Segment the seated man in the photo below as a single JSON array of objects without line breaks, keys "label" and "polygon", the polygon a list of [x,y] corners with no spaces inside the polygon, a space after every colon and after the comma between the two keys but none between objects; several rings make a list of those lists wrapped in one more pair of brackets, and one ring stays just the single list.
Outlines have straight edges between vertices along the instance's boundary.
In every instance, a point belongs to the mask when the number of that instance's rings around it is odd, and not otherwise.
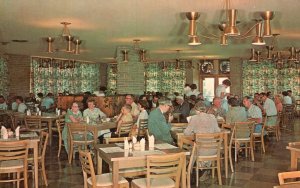
[{"label": "seated man", "polygon": [[176,113],[180,113],[180,122],[185,123],[187,122],[186,118],[189,116],[190,110],[190,106],[188,102],[184,101],[184,98],[181,96],[176,96],[176,103],[179,104],[175,107],[173,112]]},{"label": "seated man", "polygon": [[256,124],[254,132],[256,133],[260,133],[262,128],[262,112],[260,108],[258,106],[254,105],[250,99],[250,97],[246,96],[243,100],[243,105],[248,109],[247,113],[248,119],[252,120],[256,122]]},{"label": "seated man", "polygon": [[131,114],[134,120],[136,121],[140,112],[137,105],[134,101],[134,96],[131,94],[127,94],[125,97],[125,103],[131,106],[132,107],[131,110]]},{"label": "seated man", "polygon": [[27,107],[24,103],[23,97],[19,96],[17,96],[16,99],[16,101],[15,101],[17,105],[17,112],[25,113],[25,112],[27,108]]},{"label": "seated man", "polygon": [[8,107],[6,103],[5,99],[1,94],[0,99],[0,110],[7,110],[7,106]]},{"label": "seated man", "polygon": [[41,107],[45,108],[46,111],[54,111],[54,110],[56,107],[55,102],[53,98],[54,97],[52,93],[48,93],[46,97],[42,99],[41,103]]},{"label": "seated man", "polygon": [[219,97],[215,97],[213,100],[213,105],[206,111],[206,113],[211,114],[212,114],[216,117],[220,116],[221,117],[225,118],[226,112],[222,107],[222,99]]},{"label": "seated man", "polygon": [[148,127],[149,133],[150,135],[154,135],[155,139],[166,142],[171,144],[173,143],[173,139],[170,132],[171,128],[170,122],[173,120],[173,116],[171,114],[169,117],[167,122],[164,116],[164,113],[168,112],[170,108],[172,105],[171,101],[167,99],[159,99],[159,106],[155,110],[151,111],[148,119]]}]

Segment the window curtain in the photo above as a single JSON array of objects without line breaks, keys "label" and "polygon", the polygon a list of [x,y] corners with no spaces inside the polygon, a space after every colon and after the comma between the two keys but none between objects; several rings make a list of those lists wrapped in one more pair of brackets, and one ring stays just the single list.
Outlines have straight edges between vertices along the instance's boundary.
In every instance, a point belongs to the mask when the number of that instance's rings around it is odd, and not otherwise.
[{"label": "window curtain", "polygon": [[70,93],[74,94],[81,93],[87,91],[93,92],[99,89],[99,85],[100,81],[99,71],[100,65],[98,64],[81,61],[63,59],[43,58],[34,58],[33,56],[31,63],[31,90],[36,94],[40,92],[46,94],[50,92],[55,94],[62,93]]},{"label": "window curtain", "polygon": [[7,60],[1,57],[0,58],[0,79],[1,77],[0,82],[0,95],[7,96],[8,94],[8,73]]},{"label": "window curtain", "polygon": [[253,94],[257,92],[257,93],[270,91],[274,94],[278,94],[284,91],[291,89],[294,95],[299,97],[300,93],[300,69],[296,68],[290,67],[286,64],[283,68],[279,69],[276,68],[274,63],[270,61],[263,61],[259,63],[250,62],[246,59],[243,63],[243,95],[253,96]]},{"label": "window curtain", "polygon": [[146,91],[149,92],[158,92],[156,91],[163,92],[173,93],[176,92],[182,94],[186,80],[186,73],[185,66],[181,65],[177,68],[176,63],[166,63],[166,67],[162,68],[159,63],[148,63],[146,67]]}]

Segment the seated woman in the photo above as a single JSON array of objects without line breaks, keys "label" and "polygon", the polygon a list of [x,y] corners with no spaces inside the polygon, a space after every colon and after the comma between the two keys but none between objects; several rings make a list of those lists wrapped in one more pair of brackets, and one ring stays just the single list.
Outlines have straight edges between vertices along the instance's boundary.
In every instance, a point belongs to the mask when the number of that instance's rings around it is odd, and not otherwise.
[{"label": "seated woman", "polygon": [[81,121],[82,119],[82,114],[79,110],[79,107],[77,103],[75,101],[72,105],[71,109],[68,109],[68,110],[65,116],[65,121],[66,125],[65,125],[63,130],[62,133],[62,138],[64,142],[65,148],[68,154],[69,151],[68,144],[68,130],[67,123],[77,123]]},{"label": "seated woman", "polygon": [[245,108],[246,107],[240,107],[239,101],[235,98],[230,98],[228,101],[229,106],[230,104],[229,110],[226,115],[226,124],[231,124],[237,122],[243,122],[248,120],[247,118],[247,114]]},{"label": "seated woman", "polygon": [[[195,106],[194,108],[196,115],[192,116],[188,124],[188,126],[184,131],[184,135],[193,135],[197,133],[215,133],[220,132],[220,128],[218,126],[217,120],[215,116],[212,114],[207,114],[206,111],[206,107],[204,103],[198,102]],[[214,149],[203,149],[196,155],[201,156],[215,155],[218,152]],[[200,178],[200,181],[205,181],[208,177],[208,172],[210,172],[206,170],[206,172],[205,170]],[[201,161],[201,166],[206,167],[210,167],[211,165],[211,161],[203,161],[202,163]],[[193,163],[195,162],[194,160]]]},{"label": "seated woman", "polygon": [[99,120],[104,117],[106,118],[106,114],[103,113],[100,109],[95,107],[96,105],[96,103],[94,99],[90,99],[87,101],[88,107],[88,108],[83,111],[83,117],[86,119],[88,116],[91,123],[92,124],[96,124],[97,120]]}]

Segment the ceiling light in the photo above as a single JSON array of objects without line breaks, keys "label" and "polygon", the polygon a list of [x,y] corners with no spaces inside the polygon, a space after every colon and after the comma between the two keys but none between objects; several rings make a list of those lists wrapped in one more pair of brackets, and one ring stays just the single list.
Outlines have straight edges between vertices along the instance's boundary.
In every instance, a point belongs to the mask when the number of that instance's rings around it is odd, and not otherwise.
[{"label": "ceiling light", "polygon": [[274,48],[274,46],[266,46],[267,50],[267,58],[268,60],[272,60],[273,59],[272,54],[272,52]]},{"label": "ceiling light", "polygon": [[257,56],[255,54],[255,50],[253,47],[251,50],[251,56],[249,60],[251,62],[257,62],[257,60],[255,56]]},{"label": "ceiling light", "polygon": [[127,49],[123,50],[122,49],[123,57],[123,62],[128,62],[128,56],[129,50],[125,50]]},{"label": "ceiling light", "polygon": [[75,46],[74,54],[79,55],[80,53],[80,44],[83,42],[81,40],[77,39],[76,39],[72,42],[76,45]]},{"label": "ceiling light", "polygon": [[68,22],[61,22],[61,23],[63,26],[63,28],[61,36],[66,37],[66,36],[70,36],[71,35],[69,29],[68,30],[68,25],[72,24]]},{"label": "ceiling light", "polygon": [[47,37],[46,40],[48,44],[47,52],[49,53],[53,53],[53,43],[55,39],[56,38],[51,37]]},{"label": "ceiling light", "polygon": [[227,38],[228,37],[224,34],[220,36],[220,45],[224,45],[222,46],[227,45],[228,45]]},{"label": "ceiling light", "polygon": [[203,44],[200,42],[200,41],[198,36],[196,35],[188,37],[190,38],[188,44],[189,45],[194,46]]},{"label": "ceiling light", "polygon": [[260,20],[256,25],[256,35],[254,39],[252,40],[252,44],[255,45],[264,45],[266,44],[262,36],[262,23]]},{"label": "ceiling light", "polygon": [[263,36],[266,37],[272,37],[271,26],[270,22],[274,17],[274,12],[272,11],[264,11],[266,12],[261,12],[261,16],[264,20],[264,31]]},{"label": "ceiling light", "polygon": [[290,57],[288,59],[289,61],[293,61],[297,60],[296,56],[296,52],[295,47],[291,47],[290,50]]},{"label": "ceiling light", "polygon": [[142,62],[146,62],[146,52],[148,52],[144,49],[141,49],[140,52],[140,61]]},{"label": "ceiling light", "polygon": [[197,27],[196,26],[196,21],[200,16],[201,15],[197,12],[188,12],[187,11],[186,16],[190,22],[189,29],[189,36],[195,36],[196,34]]},{"label": "ceiling light", "polygon": [[228,23],[225,28],[224,30],[224,34],[228,36],[239,36],[240,34],[240,33],[237,27],[236,27],[237,11],[236,9],[229,9],[228,11],[227,9],[228,19]]}]

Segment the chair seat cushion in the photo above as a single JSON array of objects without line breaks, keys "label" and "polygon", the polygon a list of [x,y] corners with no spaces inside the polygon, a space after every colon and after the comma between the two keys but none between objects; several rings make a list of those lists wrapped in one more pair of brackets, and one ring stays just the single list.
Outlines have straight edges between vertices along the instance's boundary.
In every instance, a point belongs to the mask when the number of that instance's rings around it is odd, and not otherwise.
[{"label": "chair seat cushion", "polygon": [[22,160],[9,160],[7,161],[0,161],[0,170],[7,170],[13,168],[22,168],[24,167],[23,162]]},{"label": "chair seat cushion", "polygon": [[[175,181],[170,178],[161,178],[159,179],[151,179],[150,182],[150,187],[153,188],[171,188],[175,187]],[[142,178],[140,179],[136,179],[132,181],[132,184],[134,184],[138,187],[142,188],[144,187],[146,188],[147,186],[146,180],[147,180],[146,178]]]},{"label": "chair seat cushion", "polygon": [[[111,186],[113,185],[112,178],[112,173],[105,173],[107,174],[96,175],[96,186]],[[119,175],[119,179],[118,183],[121,184],[127,183],[127,180],[124,178],[120,176]],[[92,185],[92,181],[91,177],[87,179],[87,183],[91,185]]]}]

